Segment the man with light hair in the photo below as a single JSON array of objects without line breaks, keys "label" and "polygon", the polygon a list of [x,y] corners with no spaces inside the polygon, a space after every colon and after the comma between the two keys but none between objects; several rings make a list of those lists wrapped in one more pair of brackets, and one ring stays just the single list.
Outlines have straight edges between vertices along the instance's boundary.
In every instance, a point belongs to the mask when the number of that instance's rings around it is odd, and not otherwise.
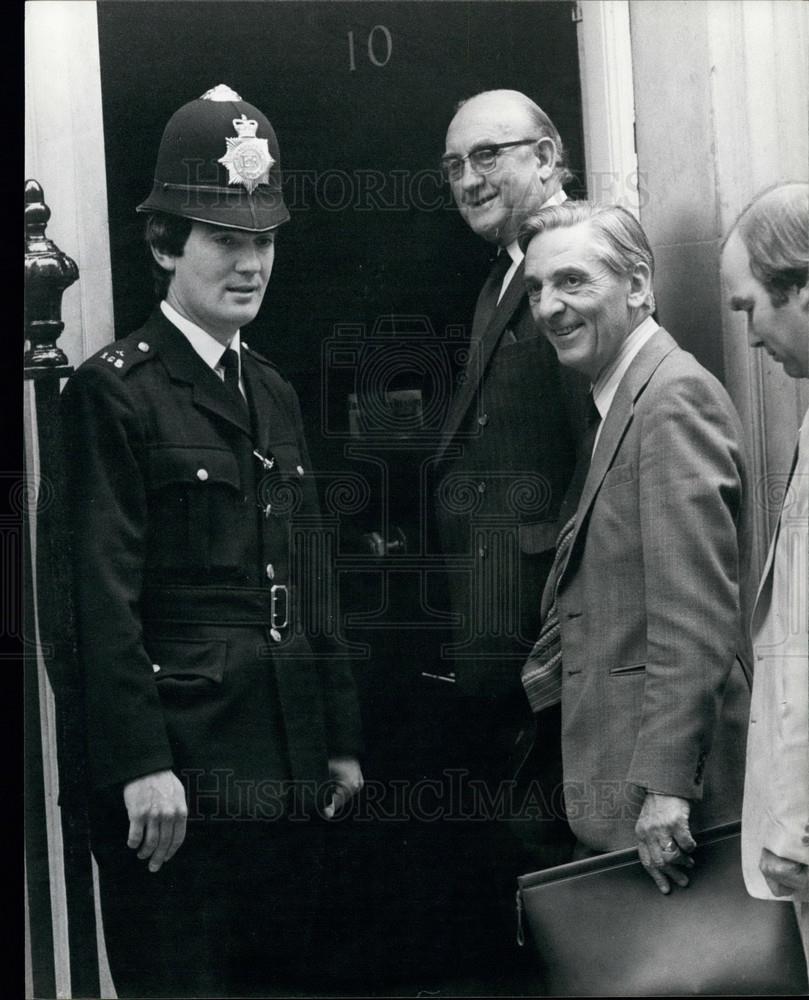
[{"label": "man with light hair", "polygon": [[[788,477],[779,476],[783,501],[753,613],[752,623],[755,669],[748,744],[742,827],[742,861],[746,885],[752,897],[794,901],[804,944],[809,955],[809,674],[809,421],[804,415]],[[764,349],[794,379],[809,379],[809,183],[786,183],[763,191],[738,217],[723,248],[722,271],[730,309],[746,313],[750,347]]]},{"label": "man with light hair", "polygon": [[641,225],[623,208],[571,202],[543,210],[523,227],[520,241],[525,250],[525,281],[533,316],[563,364],[585,374],[592,386],[593,419],[562,513],[555,561],[542,598],[542,627],[521,679],[538,723],[561,702],[564,791],[568,820],[577,839],[576,857],[633,846],[661,893],[687,884],[695,832],[739,817],[748,688],[738,654],[745,648],[739,597],[747,551],[746,472],[739,419],[722,385],[652,319],[654,257]]}]

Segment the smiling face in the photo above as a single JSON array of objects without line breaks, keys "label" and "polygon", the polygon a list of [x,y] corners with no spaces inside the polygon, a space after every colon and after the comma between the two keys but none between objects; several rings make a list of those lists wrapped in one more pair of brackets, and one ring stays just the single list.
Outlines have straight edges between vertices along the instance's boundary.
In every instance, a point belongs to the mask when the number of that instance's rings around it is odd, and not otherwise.
[{"label": "smiling face", "polygon": [[607,267],[600,254],[599,237],[593,233],[589,221],[568,227],[544,231],[533,237],[526,250],[524,276],[533,318],[555,349],[560,362],[584,374],[593,382],[617,355],[623,342],[648,313],[646,306],[652,277],[646,264],[638,264],[630,275],[618,275]]},{"label": "smiling face", "polygon": [[[460,177],[450,182],[454,199],[463,218],[474,232],[485,239],[504,247],[513,242],[523,221],[539,208],[550,194],[549,184],[554,172],[555,148],[551,140],[512,147],[499,152],[494,170],[477,174],[466,160]],[[450,124],[446,138],[446,156],[466,157],[470,152],[483,147],[538,137],[539,130],[522,104],[514,97],[495,92],[470,99],[459,110]]]},{"label": "smiling face", "polygon": [[274,231],[255,233],[195,222],[180,257],[152,249],[158,264],[172,275],[165,300],[183,316],[203,329],[223,344],[228,344],[236,331],[254,319],[260,307],[272,270],[274,259]]},{"label": "smiling face", "polygon": [[790,290],[786,303],[779,306],[773,305],[767,289],[751,272],[749,254],[740,234],[736,230],[729,238],[722,255],[722,274],[728,293],[728,304],[732,310],[746,312],[749,344],[754,348],[761,348],[782,365],[786,373],[794,378],[809,378],[809,286]]}]

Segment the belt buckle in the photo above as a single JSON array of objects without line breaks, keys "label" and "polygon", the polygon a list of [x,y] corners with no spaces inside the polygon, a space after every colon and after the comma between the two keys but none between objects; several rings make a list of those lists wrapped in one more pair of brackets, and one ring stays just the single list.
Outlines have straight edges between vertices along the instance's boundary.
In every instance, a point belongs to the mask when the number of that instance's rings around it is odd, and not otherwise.
[{"label": "belt buckle", "polygon": [[[289,620],[289,610],[288,589],[285,584],[273,584],[270,589],[270,633],[275,642],[281,642],[281,634],[280,630],[288,626]],[[282,599],[282,609],[280,613],[278,607],[279,599]],[[284,620],[278,620],[282,616]]]}]

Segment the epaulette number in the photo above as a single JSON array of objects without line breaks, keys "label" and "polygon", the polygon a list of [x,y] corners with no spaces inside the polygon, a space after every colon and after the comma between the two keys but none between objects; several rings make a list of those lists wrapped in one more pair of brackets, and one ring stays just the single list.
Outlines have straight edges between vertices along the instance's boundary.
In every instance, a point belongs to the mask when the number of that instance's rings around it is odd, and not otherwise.
[{"label": "epaulette number", "polygon": [[105,350],[100,354],[100,358],[106,361],[110,364],[119,369],[124,366],[125,361],[124,352],[120,349],[115,349],[113,350]]}]

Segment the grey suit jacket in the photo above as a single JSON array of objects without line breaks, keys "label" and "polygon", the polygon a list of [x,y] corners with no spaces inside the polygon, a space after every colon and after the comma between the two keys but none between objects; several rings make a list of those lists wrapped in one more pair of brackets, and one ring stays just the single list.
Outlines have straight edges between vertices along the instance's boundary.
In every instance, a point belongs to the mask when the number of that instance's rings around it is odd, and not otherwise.
[{"label": "grey suit jacket", "polygon": [[717,380],[661,328],[640,351],[623,378],[603,426],[578,507],[578,524],[558,593],[563,663],[563,756],[566,806],[573,831],[592,849],[611,850],[634,843],[633,829],[646,789],[693,800],[692,825],[695,829],[738,817],[741,796],[745,726],[749,700],[747,682],[737,656],[747,657],[740,608],[740,593],[746,579],[749,493],[739,420],[727,394]]}]

